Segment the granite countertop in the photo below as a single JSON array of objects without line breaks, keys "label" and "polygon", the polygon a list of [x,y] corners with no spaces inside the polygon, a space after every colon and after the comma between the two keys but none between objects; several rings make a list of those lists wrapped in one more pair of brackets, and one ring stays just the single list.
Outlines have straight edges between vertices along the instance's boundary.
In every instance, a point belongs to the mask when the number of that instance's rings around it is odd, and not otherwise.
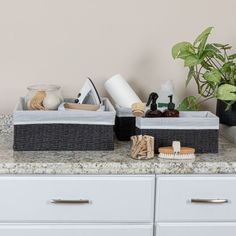
[{"label": "granite countertop", "polygon": [[220,148],[218,154],[205,154],[197,155],[195,161],[179,161],[159,160],[156,156],[154,159],[146,161],[141,161],[130,159],[130,143],[115,141],[115,151],[99,151],[93,152],[85,151],[64,151],[60,152],[56,151],[46,152],[39,151],[33,152],[14,152],[12,148],[13,139],[12,118],[11,116],[0,116],[0,174],[63,174],[67,175],[74,174],[158,174],[236,174],[236,145],[230,143],[220,136]]}]

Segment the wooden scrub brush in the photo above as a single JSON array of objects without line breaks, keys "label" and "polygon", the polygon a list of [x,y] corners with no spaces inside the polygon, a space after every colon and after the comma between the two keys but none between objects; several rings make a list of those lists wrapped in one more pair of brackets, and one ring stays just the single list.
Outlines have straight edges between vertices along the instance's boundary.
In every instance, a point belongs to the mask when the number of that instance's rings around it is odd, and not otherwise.
[{"label": "wooden scrub brush", "polygon": [[166,159],[183,160],[190,160],[195,159],[195,149],[193,148],[185,147],[181,147],[181,143],[178,141],[173,141],[172,146],[166,147],[160,147],[159,150],[159,158]]}]

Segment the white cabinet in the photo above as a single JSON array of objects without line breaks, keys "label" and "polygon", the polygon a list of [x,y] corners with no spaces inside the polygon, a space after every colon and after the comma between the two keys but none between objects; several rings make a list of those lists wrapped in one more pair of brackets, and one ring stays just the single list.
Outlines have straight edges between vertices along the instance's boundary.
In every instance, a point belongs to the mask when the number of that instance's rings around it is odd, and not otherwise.
[{"label": "white cabinet", "polygon": [[156,182],[156,210],[155,214],[156,228],[156,236],[220,236],[224,235],[229,236],[236,236],[236,176],[158,176]]},{"label": "white cabinet", "polygon": [[36,224],[32,225],[8,224],[4,225],[0,225],[0,235],[3,236],[153,236],[153,230],[152,225],[81,225],[65,224],[67,225],[59,224],[61,225],[53,224],[44,225]]},{"label": "white cabinet", "polygon": [[155,176],[95,176],[91,177],[87,176],[71,177],[48,176],[30,177],[31,176],[23,177],[18,176],[16,177],[0,177],[0,222],[68,222],[91,223],[152,223],[154,216],[154,188]]},{"label": "white cabinet", "polygon": [[236,234],[236,223],[161,223],[156,225],[156,236],[225,236],[235,236]]},{"label": "white cabinet", "polygon": [[84,236],[174,236],[220,236],[224,235],[231,236],[236,236],[236,176],[165,176],[143,175],[141,176],[0,176],[0,236]]},{"label": "white cabinet", "polygon": [[104,236],[153,236],[154,203],[155,187],[155,175],[145,176],[0,176],[0,236]]},{"label": "white cabinet", "polygon": [[157,190],[156,213],[156,218],[158,222],[193,222],[198,221],[203,222],[232,221],[236,221],[236,177],[191,177],[185,176],[183,177],[161,177],[157,179]]}]

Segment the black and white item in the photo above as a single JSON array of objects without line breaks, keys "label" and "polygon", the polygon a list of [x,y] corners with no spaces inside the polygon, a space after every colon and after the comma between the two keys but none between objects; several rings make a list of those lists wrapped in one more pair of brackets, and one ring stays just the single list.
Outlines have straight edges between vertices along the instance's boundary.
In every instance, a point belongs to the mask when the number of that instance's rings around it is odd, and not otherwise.
[{"label": "black and white item", "polygon": [[136,134],[147,135],[154,136],[155,140],[155,153],[158,153],[158,147],[171,146],[173,141],[176,140],[180,141],[182,145],[188,147],[195,148],[196,153],[218,153],[218,147],[219,125],[219,118],[210,112],[206,111],[207,112],[180,112],[179,117],[177,118],[144,118],[136,117]]},{"label": "black and white item", "polygon": [[87,78],[85,82],[78,95],[78,97],[79,98],[75,99],[75,103],[86,104],[100,105],[102,101],[94,84],[90,78]]},{"label": "black and white item", "polygon": [[[84,111],[80,110],[62,111],[34,111],[26,110],[25,105],[25,98],[21,98],[13,114],[14,120],[13,119],[14,127],[14,150],[19,151],[41,151],[56,150],[60,151],[64,150],[68,151],[75,150],[114,150],[113,135],[113,131],[116,113],[114,108],[107,98],[102,98],[102,105],[105,106],[105,111]],[[65,102],[70,102],[74,99],[65,99]]]},{"label": "black and white item", "polygon": [[116,109],[115,132],[118,139],[118,140],[125,141],[129,141],[131,136],[135,135],[135,118],[132,113],[132,108],[131,108],[134,103],[141,102],[140,98],[139,98],[135,92],[127,82],[121,75],[117,74],[112,77],[105,82],[104,86],[106,90],[109,94],[116,105]]}]

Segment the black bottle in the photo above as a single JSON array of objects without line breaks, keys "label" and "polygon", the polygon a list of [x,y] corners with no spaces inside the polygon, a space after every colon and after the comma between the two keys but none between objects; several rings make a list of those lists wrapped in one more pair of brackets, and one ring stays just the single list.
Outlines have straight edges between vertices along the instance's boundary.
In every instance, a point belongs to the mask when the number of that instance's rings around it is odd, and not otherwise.
[{"label": "black bottle", "polygon": [[172,101],[173,99],[173,95],[168,96],[170,99],[170,101],[168,105],[168,109],[166,109],[163,113],[163,117],[179,117],[179,111],[175,109],[175,105]]},{"label": "black bottle", "polygon": [[156,102],[158,98],[159,97],[157,93],[152,92],[149,96],[148,101],[146,105],[149,106],[151,103],[150,109],[146,112],[145,117],[151,117],[155,118],[156,117],[160,117],[162,116],[162,112],[158,110],[157,111],[157,106]]}]

